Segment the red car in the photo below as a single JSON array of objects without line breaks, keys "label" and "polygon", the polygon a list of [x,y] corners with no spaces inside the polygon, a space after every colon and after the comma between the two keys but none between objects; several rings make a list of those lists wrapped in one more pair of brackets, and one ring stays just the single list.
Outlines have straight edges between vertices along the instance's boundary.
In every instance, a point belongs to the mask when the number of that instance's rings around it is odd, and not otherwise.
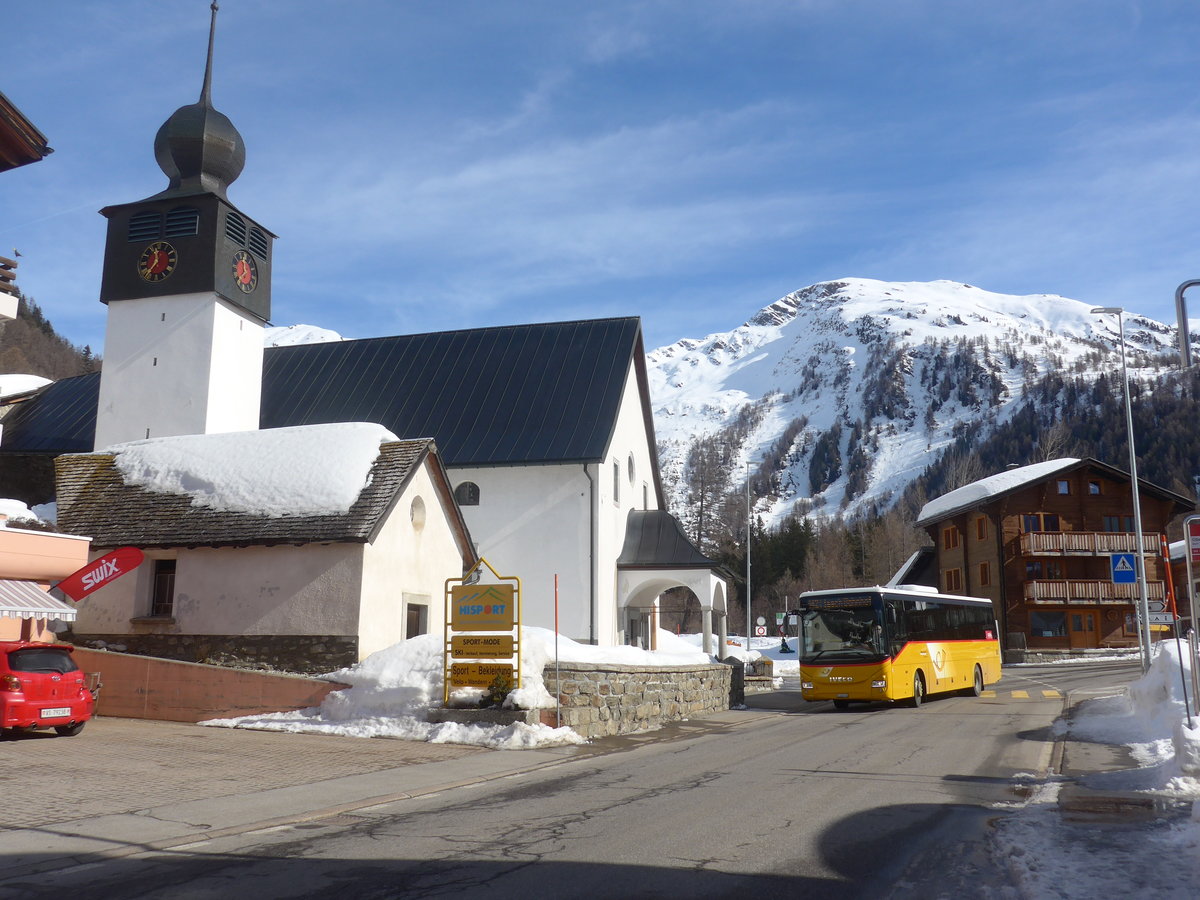
[{"label": "red car", "polygon": [[22,641],[0,641],[0,727],[5,735],[38,728],[53,728],[59,735],[73,736],[79,733],[94,712],[99,686],[88,683],[94,680],[81,671],[72,656],[73,649],[70,645]]}]

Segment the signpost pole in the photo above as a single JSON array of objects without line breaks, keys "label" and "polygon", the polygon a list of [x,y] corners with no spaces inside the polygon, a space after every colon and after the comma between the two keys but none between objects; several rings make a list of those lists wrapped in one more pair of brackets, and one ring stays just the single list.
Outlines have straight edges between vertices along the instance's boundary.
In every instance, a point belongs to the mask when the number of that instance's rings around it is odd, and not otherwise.
[{"label": "signpost pole", "polygon": [[559,648],[558,644],[559,628],[559,577],[557,572],[554,577],[554,595],[555,651],[556,717],[556,727],[561,727],[561,684],[559,668]]}]

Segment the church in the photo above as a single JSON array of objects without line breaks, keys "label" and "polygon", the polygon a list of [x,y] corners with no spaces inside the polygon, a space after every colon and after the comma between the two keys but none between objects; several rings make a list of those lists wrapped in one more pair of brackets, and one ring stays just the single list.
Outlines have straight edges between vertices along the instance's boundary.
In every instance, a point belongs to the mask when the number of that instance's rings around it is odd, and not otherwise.
[{"label": "church", "polygon": [[[108,308],[103,371],[50,384],[5,415],[0,466],[33,473],[58,468],[58,527],[91,536],[94,556],[126,543],[148,547],[195,614],[189,624],[177,604],[171,616],[153,615],[165,583],[152,575],[102,589],[81,603],[74,637],[148,647],[147,652],[170,655],[169,646],[239,647],[238,660],[254,663],[246,641],[336,644],[350,663],[384,643],[443,628],[441,583],[461,576],[481,557],[500,576],[520,578],[524,625],[544,626],[584,643],[654,645],[659,594],[678,585],[692,590],[703,612],[705,651],[724,647],[730,575],[696,548],[664,507],[640,324],[636,317],[518,325],[263,349],[264,328],[270,321],[273,232],[230,202],[227,191],[245,164],[245,144],[231,121],[212,106],[212,32],[200,100],[173,112],[154,138],[155,157],[169,185],[151,198],[101,209],[109,224],[99,298]],[[181,524],[196,506],[156,500],[112,461],[129,442],[335,425],[372,422],[392,435],[379,454],[401,468],[391,494],[369,500],[380,521],[357,531],[331,520],[304,539],[288,533],[304,513],[273,510],[269,522],[235,524],[207,511],[207,527],[191,532]],[[380,586],[368,603],[337,579],[301,583],[272,575],[276,566],[295,566],[294,555],[341,542],[367,545],[384,531],[392,535],[390,551],[364,554],[389,570],[393,591]],[[241,596],[277,585],[268,616],[258,607],[227,603],[234,585],[214,578],[213,567],[255,582],[241,587]],[[436,558],[423,564],[411,550],[414,499],[422,499],[424,528],[437,530]],[[424,615],[405,612],[406,596],[423,597]],[[409,496],[406,464],[412,455],[417,495]],[[354,607],[353,615],[327,615],[330,605]],[[230,563],[231,554],[253,554],[254,564]],[[378,487],[372,475],[356,504]],[[399,531],[385,523],[399,516],[409,520]],[[264,554],[263,547],[292,548],[287,554]],[[287,457],[273,463],[287,473]]]}]

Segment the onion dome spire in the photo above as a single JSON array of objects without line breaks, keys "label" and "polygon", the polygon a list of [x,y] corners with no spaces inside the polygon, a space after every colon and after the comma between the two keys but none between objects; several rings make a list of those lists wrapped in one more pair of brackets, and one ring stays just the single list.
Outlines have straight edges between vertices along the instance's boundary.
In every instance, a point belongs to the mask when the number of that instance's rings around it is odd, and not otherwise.
[{"label": "onion dome spire", "polygon": [[160,167],[170,180],[169,188],[158,196],[212,193],[225,200],[226,189],[240,174],[245,164],[245,147],[243,139],[228,117],[213,108],[211,101],[211,79],[216,17],[219,5],[213,0],[207,60],[202,89],[199,101],[176,110],[159,129],[154,142],[155,157]]}]

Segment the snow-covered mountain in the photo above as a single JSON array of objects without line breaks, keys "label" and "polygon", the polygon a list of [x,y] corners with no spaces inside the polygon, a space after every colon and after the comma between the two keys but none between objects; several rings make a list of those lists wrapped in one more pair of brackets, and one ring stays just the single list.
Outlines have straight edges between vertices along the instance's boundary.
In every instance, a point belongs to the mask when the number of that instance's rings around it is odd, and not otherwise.
[{"label": "snow-covered mountain", "polygon": [[[1008,296],[953,282],[895,283],[848,278],[810,286],[776,301],[734,330],[655,349],[647,357],[664,480],[675,509],[689,519],[698,484],[720,477],[725,491],[740,486],[749,466],[755,477],[755,511],[770,525],[797,511],[823,517],[852,516],[869,504],[887,505],[972,423],[996,426],[1009,418],[1036,379],[1051,371],[1092,376],[1118,371],[1116,315],[1091,315],[1091,305],[1056,295]],[[1126,340],[1133,366],[1164,366],[1175,345],[1175,328],[1132,314],[1125,317]]]}]

